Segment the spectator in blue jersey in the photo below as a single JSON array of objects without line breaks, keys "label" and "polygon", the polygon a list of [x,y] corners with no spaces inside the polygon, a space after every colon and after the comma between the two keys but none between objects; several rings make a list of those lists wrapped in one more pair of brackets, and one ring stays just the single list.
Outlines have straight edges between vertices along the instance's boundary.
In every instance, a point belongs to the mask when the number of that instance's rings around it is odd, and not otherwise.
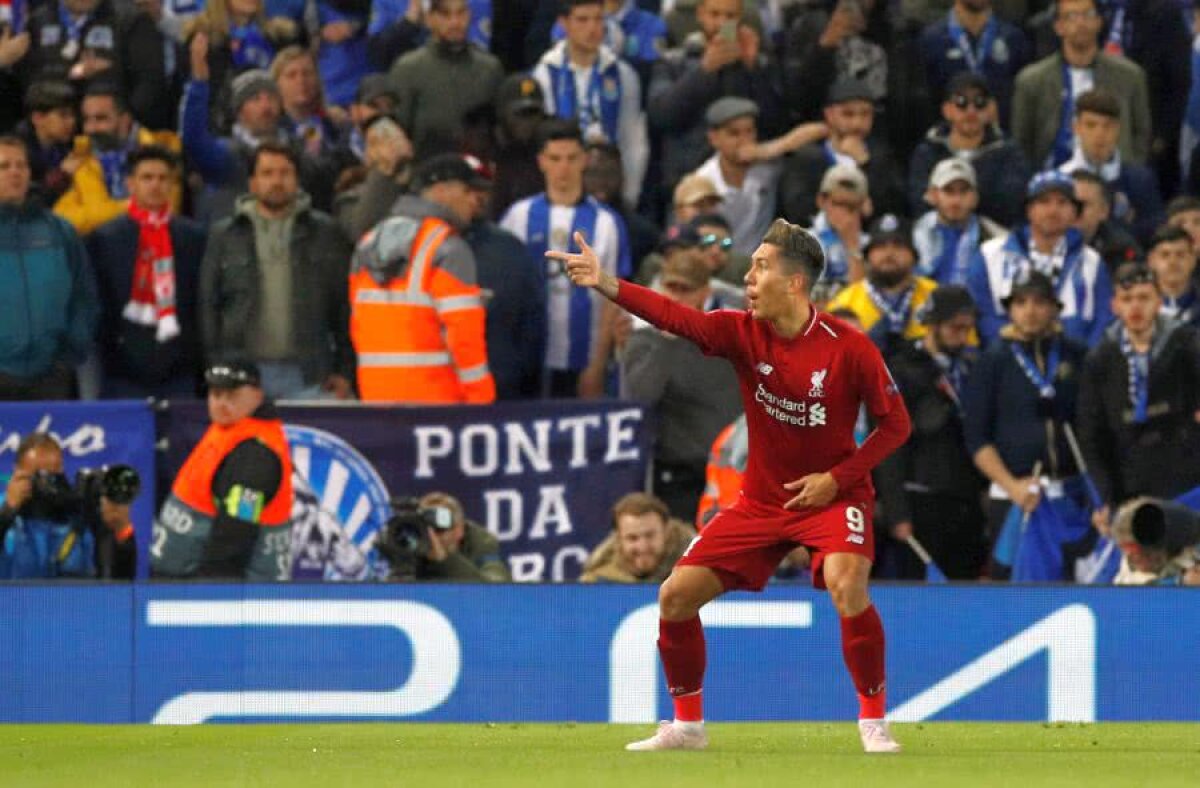
[{"label": "spectator in blue jersey", "polygon": [[652,131],[662,136],[662,183],[668,191],[688,172],[699,166],[707,155],[705,111],[712,102],[726,95],[751,99],[759,108],[758,127],[764,138],[773,137],[783,129],[785,123],[783,106],[771,60],[756,31],[742,21],[743,0],[700,0],[694,13],[700,28],[700,35],[688,38],[678,47],[667,51],[654,66],[647,104],[648,118]]},{"label": "spectator in blue jersey", "polygon": [[[639,6],[637,0],[603,0],[605,27],[604,44],[620,58],[631,65],[637,73],[643,88],[643,96],[649,84],[652,65],[658,60],[665,45],[667,29],[662,17]],[[562,22],[558,19],[551,33],[552,40],[557,42],[566,36]]]},{"label": "spectator in blue jersey", "polygon": [[84,361],[92,347],[98,309],[94,282],[83,245],[69,224],[29,199],[30,171],[25,145],[18,137],[0,136],[0,238],[5,239],[0,251],[0,291],[5,292],[6,306],[0,313],[0,400],[74,399],[74,366]]},{"label": "spectator in blue jersey", "polygon": [[981,256],[980,247],[985,241],[1007,234],[1005,229],[977,212],[978,194],[976,174],[970,163],[961,158],[951,157],[938,163],[930,177],[924,200],[934,207],[918,219],[913,228],[913,242],[919,257],[917,270],[920,275],[934,279],[941,285],[965,285],[970,268]]},{"label": "spectator in blue jersey", "polygon": [[1113,218],[1132,228],[1138,240],[1144,243],[1165,218],[1157,177],[1148,166],[1123,160],[1117,146],[1122,124],[1120,101],[1107,90],[1098,88],[1082,93],[1074,103],[1074,147],[1072,156],[1059,167],[1060,171],[1070,174],[1082,169],[1100,175],[1111,194],[1111,213]]},{"label": "spectator in blue jersey", "polygon": [[918,215],[926,209],[925,193],[931,172],[937,163],[949,157],[958,157],[970,162],[978,177],[979,211],[1007,227],[1021,219],[1020,202],[1013,199],[1013,194],[1020,194],[1031,174],[1028,163],[1020,149],[994,122],[995,103],[983,77],[965,70],[951,79],[941,106],[942,122],[932,126],[910,156],[908,175],[908,201],[912,211]]},{"label": "spectator in blue jersey", "polygon": [[573,288],[560,263],[544,259],[545,251],[574,249],[574,232],[582,232],[596,252],[604,269],[625,279],[633,274],[626,228],[616,212],[585,194],[583,178],[587,157],[581,133],[576,123],[557,119],[547,120],[540,131],[538,163],[545,180],[545,192],[513,203],[501,221],[501,226],[523,241],[533,261],[545,266],[547,285],[547,343],[544,390],[551,397],[576,397],[580,389],[580,377],[597,353],[601,331],[608,309],[596,290]]},{"label": "spectator in blue jersey", "polygon": [[1106,266],[1096,251],[1086,245],[1081,232],[1073,226],[1081,207],[1075,195],[1073,179],[1063,173],[1048,170],[1033,177],[1028,184],[1025,200],[1027,222],[1017,227],[1006,237],[991,240],[982,246],[982,260],[971,266],[967,285],[980,311],[980,334],[985,343],[994,342],[1009,319],[1004,303],[1015,277],[1028,270],[1040,271],[1054,284],[1061,309],[1059,316],[1066,337],[1092,347],[1099,341],[1112,319],[1111,302],[1112,290]]},{"label": "spectator in blue jersey", "polygon": [[952,77],[964,70],[978,75],[984,80],[991,95],[996,98],[999,124],[1008,127],[1013,86],[1018,72],[1029,63],[1032,53],[1029,39],[1021,29],[995,15],[992,0],[955,0],[946,17],[929,25],[921,32],[920,51],[932,96],[944,95]]},{"label": "spectator in blue jersey", "polygon": [[604,44],[603,0],[562,0],[559,22],[566,36],[543,55],[530,74],[541,86],[548,115],[578,121],[586,142],[606,142],[620,147],[624,169],[624,200],[627,205],[637,205],[649,157],[649,146],[645,115],[642,109],[641,86],[635,71]]},{"label": "spectator in blue jersey", "polygon": [[1147,251],[1146,260],[1148,267],[1154,272],[1162,303],[1160,311],[1165,317],[1200,328],[1200,299],[1194,279],[1196,268],[1196,257],[1192,239],[1183,228],[1164,225],[1152,237]]},{"label": "spectator in blue jersey", "polygon": [[320,0],[317,4],[317,15],[320,28],[317,55],[320,78],[323,84],[326,99],[332,106],[347,107],[356,96],[356,88],[360,79],[372,70],[368,61],[366,4],[357,9],[354,3],[335,0]]},{"label": "spectator in blue jersey", "polygon": [[464,127],[464,119],[473,112],[493,105],[497,89],[504,76],[502,67],[495,57],[472,43],[468,37],[471,19],[471,10],[466,0],[432,0],[426,19],[430,32],[429,40],[423,46],[404,55],[393,64],[388,73],[390,84],[398,99],[397,120],[409,133],[419,158],[457,149]]}]

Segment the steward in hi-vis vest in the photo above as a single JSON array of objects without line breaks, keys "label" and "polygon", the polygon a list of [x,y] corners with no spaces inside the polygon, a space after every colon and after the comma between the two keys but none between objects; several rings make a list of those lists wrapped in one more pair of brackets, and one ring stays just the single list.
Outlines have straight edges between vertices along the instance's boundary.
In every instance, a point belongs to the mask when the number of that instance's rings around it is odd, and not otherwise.
[{"label": "steward in hi-vis vest", "polygon": [[428,160],[414,172],[413,184],[419,196],[405,195],[397,203],[393,217],[384,220],[361,240],[355,253],[349,283],[351,339],[357,355],[359,390],[362,400],[435,404],[490,403],[495,400],[495,384],[488,365],[485,331],[485,312],[476,278],[475,258],[458,231],[470,223],[481,177],[465,157],[448,153]]},{"label": "steward in hi-vis vest", "polygon": [[181,468],[155,522],[151,550],[152,573],[156,577],[243,579],[258,582],[290,580],[290,520],[293,501],[292,466],[283,424],[262,392],[258,367],[248,362],[215,363],[204,375],[209,388],[208,405],[212,423]]}]

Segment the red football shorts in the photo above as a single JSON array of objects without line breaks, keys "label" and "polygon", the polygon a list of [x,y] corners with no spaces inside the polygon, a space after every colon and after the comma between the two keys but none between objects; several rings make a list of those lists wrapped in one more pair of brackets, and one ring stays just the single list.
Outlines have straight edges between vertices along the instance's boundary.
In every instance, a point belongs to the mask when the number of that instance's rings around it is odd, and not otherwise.
[{"label": "red football shorts", "polygon": [[676,566],[699,566],[711,569],[719,576],[727,591],[737,589],[761,591],[783,558],[798,545],[808,548],[812,558],[811,568],[814,588],[825,589],[822,565],[826,556],[833,553],[854,553],[874,561],[873,508],[870,502],[849,502],[840,500],[820,509],[788,510],[751,501],[742,495],[735,505],[718,513],[692,542]]}]

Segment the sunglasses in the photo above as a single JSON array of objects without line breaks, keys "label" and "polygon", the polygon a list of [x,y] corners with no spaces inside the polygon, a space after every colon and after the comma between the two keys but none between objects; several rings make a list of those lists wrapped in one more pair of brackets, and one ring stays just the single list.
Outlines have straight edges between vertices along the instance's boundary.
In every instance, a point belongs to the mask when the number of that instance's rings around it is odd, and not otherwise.
[{"label": "sunglasses", "polygon": [[960,94],[954,96],[951,100],[954,106],[961,110],[964,110],[971,106],[978,110],[982,110],[986,108],[990,100],[988,96],[982,95],[968,96]]},{"label": "sunglasses", "polygon": [[701,237],[699,246],[703,249],[716,245],[723,251],[727,251],[731,249],[733,245],[733,238],[725,237],[721,237],[715,234],[707,234]]}]

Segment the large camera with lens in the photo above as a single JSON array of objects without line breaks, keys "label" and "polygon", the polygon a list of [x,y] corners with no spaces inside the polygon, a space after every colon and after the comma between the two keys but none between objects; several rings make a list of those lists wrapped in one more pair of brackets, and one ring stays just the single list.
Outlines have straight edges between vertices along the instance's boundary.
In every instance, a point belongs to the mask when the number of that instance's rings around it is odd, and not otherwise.
[{"label": "large camera with lens", "polygon": [[431,548],[429,531],[448,531],[453,525],[453,513],[445,507],[423,507],[418,498],[407,497],[392,500],[393,514],[382,528],[376,546],[380,552],[392,565],[393,575],[411,575],[415,570],[415,562],[418,557],[428,555]]},{"label": "large camera with lens", "polygon": [[77,517],[94,528],[100,524],[100,498],[106,498],[117,505],[128,505],[138,496],[141,483],[140,476],[134,467],[123,464],[78,470],[73,484],[65,473],[46,471],[35,471],[31,480],[30,516],[61,522]]}]

